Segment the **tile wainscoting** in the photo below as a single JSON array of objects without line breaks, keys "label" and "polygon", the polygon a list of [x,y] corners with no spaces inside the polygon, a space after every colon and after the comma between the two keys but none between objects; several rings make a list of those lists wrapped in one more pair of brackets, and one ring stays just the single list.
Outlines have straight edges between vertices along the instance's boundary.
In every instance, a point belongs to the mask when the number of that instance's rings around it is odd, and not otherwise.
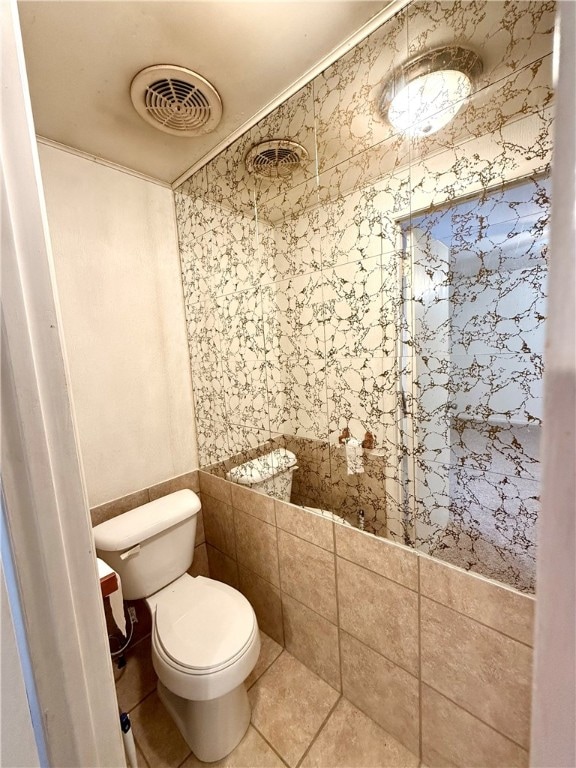
[{"label": "tile wainscoting", "polygon": [[389,541],[340,525],[295,506],[234,484],[202,470],[199,475],[210,576],[240,589],[254,606],[261,629],[415,754],[428,766],[496,767],[528,766],[534,598]]},{"label": "tile wainscoting", "polygon": [[[254,606],[261,629],[422,760],[428,768],[451,765],[466,768],[499,768],[528,765],[534,598],[389,541],[340,525],[298,507],[234,484],[205,471],[196,471],[90,510],[94,525],[162,495],[187,487],[200,493],[202,505],[197,532],[195,558],[190,572],[221,580],[241,590]],[[138,639],[149,630],[149,621],[143,621]]]}]

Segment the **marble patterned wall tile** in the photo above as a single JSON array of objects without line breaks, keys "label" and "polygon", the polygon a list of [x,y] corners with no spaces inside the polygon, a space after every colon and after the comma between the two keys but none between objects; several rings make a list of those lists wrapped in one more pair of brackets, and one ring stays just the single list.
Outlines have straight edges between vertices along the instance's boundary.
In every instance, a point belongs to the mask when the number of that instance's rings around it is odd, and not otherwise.
[{"label": "marble patterned wall tile", "polygon": [[224,375],[223,366],[220,361],[206,362],[200,358],[192,361],[192,379],[195,414],[203,418],[209,417],[220,422],[227,422],[227,415],[225,397]]},{"label": "marble patterned wall tile", "polygon": [[185,246],[188,241],[198,235],[213,228],[219,219],[221,211],[220,207],[213,204],[207,197],[208,189],[205,169],[203,168],[194,174],[175,190],[174,195],[179,242],[181,246]]},{"label": "marble patterned wall tile", "polygon": [[324,271],[324,309],[327,359],[368,355],[379,356],[393,353],[394,349],[385,348],[385,340],[383,322],[383,288],[381,264],[379,256],[350,263]]},{"label": "marble patterned wall tile", "polygon": [[222,378],[220,386],[226,405],[227,421],[231,424],[240,425],[269,430],[270,426],[269,403],[266,360],[250,360],[240,357],[238,358],[225,358],[222,365]]},{"label": "marble patterned wall tile", "polygon": [[480,194],[488,187],[502,184],[520,177],[544,171],[550,166],[552,147],[551,124],[552,120],[552,109],[545,109],[505,125],[498,132],[471,140],[415,163],[409,167],[411,211],[426,210],[430,207],[442,205],[464,195]]},{"label": "marble patterned wall tile", "polygon": [[197,302],[200,296],[205,301],[210,297],[215,297],[216,266],[213,254],[214,238],[214,232],[210,230],[202,233],[193,238],[188,238],[186,244],[180,247],[181,268],[185,301],[186,306],[191,303]]},{"label": "marble patterned wall tile", "polygon": [[369,355],[357,358],[333,359],[328,361],[326,369],[327,395],[330,441],[336,444],[344,429],[349,429],[351,436],[362,442],[367,432],[371,433],[375,441],[375,446],[381,447],[384,442],[383,423],[387,415],[382,412],[385,399],[385,387],[389,382],[384,373],[384,360]]},{"label": "marble patterned wall tile", "polygon": [[255,210],[255,181],[247,172],[244,163],[245,156],[251,145],[251,138],[249,133],[243,135],[226,148],[205,166],[207,185],[207,198],[211,203],[219,205],[228,211],[239,214],[253,215]]},{"label": "marble patterned wall tile", "polygon": [[321,242],[321,232],[319,224],[319,209],[314,209],[305,211],[299,216],[287,218],[276,225],[265,225],[266,229],[260,241],[266,252],[271,265],[270,271],[273,276],[273,281],[277,282],[287,278],[319,271],[322,265]]},{"label": "marble patterned wall tile", "polygon": [[544,351],[544,327],[546,312],[547,264],[539,264],[530,269],[518,269],[514,271],[484,272],[471,277],[455,275],[450,289],[451,321],[451,348],[454,355],[518,353],[542,355]]},{"label": "marble patterned wall tile", "polygon": [[198,360],[207,363],[215,363],[221,359],[222,330],[219,315],[215,310],[215,305],[213,301],[204,302],[191,295],[185,305],[190,355],[192,361]]},{"label": "marble patterned wall tile", "polygon": [[262,298],[260,289],[251,289],[233,294],[219,297],[215,301],[213,310],[217,316],[219,325],[221,329],[220,341],[222,358],[232,358],[238,360],[261,360],[265,358],[264,322],[262,312]]},{"label": "marble patterned wall tile", "polygon": [[[542,412],[542,387],[543,367],[542,356],[533,354],[501,354],[497,355],[480,355],[452,356],[450,362],[450,383],[448,387],[452,395],[451,400],[455,406],[453,415],[462,418],[470,418],[498,424],[516,423],[514,424],[540,423]],[[442,369],[446,363],[437,359],[438,369]],[[423,390],[426,385],[424,373],[420,380]]]},{"label": "marble patterned wall tile", "polygon": [[325,353],[325,340],[323,323],[324,313],[324,283],[322,271],[299,275],[263,288],[262,292],[265,323],[266,347],[273,357],[294,357],[300,355],[304,357],[323,357]]},{"label": "marble patterned wall tile", "polygon": [[431,549],[430,553],[455,565],[472,570],[508,584],[521,591],[533,592],[535,579],[536,525],[539,508],[538,495],[539,491],[537,481],[486,472],[479,472],[462,467],[451,467],[450,472],[450,521],[443,534]]},{"label": "marble patterned wall tile", "polygon": [[280,180],[269,181],[265,191],[262,185],[259,191],[258,206],[258,214],[260,218],[269,223],[277,224],[288,218],[299,216],[318,205],[318,182],[316,176],[304,179],[297,173],[289,184]]},{"label": "marble patterned wall tile", "polygon": [[326,438],[328,433],[328,421],[326,395],[325,363],[323,357],[302,354],[298,355],[267,356],[267,382],[269,397],[270,426],[273,431],[321,440]]},{"label": "marble patterned wall tile", "polygon": [[423,51],[446,45],[461,45],[465,41],[466,45],[479,51],[483,57],[484,68],[479,84],[481,88],[504,77],[549,53],[551,49],[555,18],[555,3],[536,0],[510,3],[499,0],[482,0],[472,3],[460,0],[416,0],[407,7],[408,54],[411,58]]},{"label": "marble patterned wall tile", "polygon": [[391,180],[398,176],[402,180],[407,177],[410,161],[410,142],[403,136],[394,135],[385,140],[322,172],[319,176],[317,194],[319,202],[323,205],[354,192],[362,190],[374,184],[379,184],[394,193],[388,198],[394,205],[387,210],[389,215],[400,209],[400,203],[409,206],[409,191],[406,185]]},{"label": "marble patterned wall tile", "polygon": [[262,455],[270,450],[271,435],[270,430],[255,428],[248,425],[235,424],[229,421],[226,426],[229,448],[229,452],[227,458],[227,469],[241,464],[251,460],[257,456]]},{"label": "marble patterned wall tile", "polygon": [[451,422],[451,430],[450,443],[452,464],[482,471],[490,471],[540,481],[539,445],[541,434],[541,427],[537,424],[518,425],[512,424],[493,425],[489,423],[455,418]]},{"label": "marble patterned wall tile", "polygon": [[231,451],[228,439],[228,430],[226,422],[218,421],[209,414],[203,415],[197,414],[196,419],[196,428],[199,456],[199,463],[201,467],[208,466],[223,461],[229,456]]},{"label": "marble patterned wall tile", "polygon": [[382,213],[372,204],[377,192],[374,187],[366,187],[343,197],[339,197],[322,206],[319,212],[320,230],[320,240],[322,251],[322,267],[326,269],[362,259],[381,255],[384,240],[382,234]]},{"label": "marble patterned wall tile", "polygon": [[227,295],[250,289],[259,287],[269,268],[264,255],[258,247],[256,228],[256,222],[254,218],[234,213],[224,217],[221,226],[211,232],[214,269],[213,284],[213,291],[215,296]]},{"label": "marble patterned wall tile", "polygon": [[401,11],[328,68],[314,80],[314,100],[317,123],[318,165],[321,173],[390,137],[395,131],[378,115],[377,102],[381,94],[383,81],[389,77],[394,68],[406,60],[407,50],[406,12]]}]

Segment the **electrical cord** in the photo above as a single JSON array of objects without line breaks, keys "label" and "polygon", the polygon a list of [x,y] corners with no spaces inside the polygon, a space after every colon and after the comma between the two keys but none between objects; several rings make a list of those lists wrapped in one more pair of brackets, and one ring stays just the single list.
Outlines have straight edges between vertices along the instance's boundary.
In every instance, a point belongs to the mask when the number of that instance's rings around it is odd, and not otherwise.
[{"label": "electrical cord", "polygon": [[[134,625],[135,621],[133,617],[129,615],[130,627],[129,634],[127,638],[126,643],[117,651],[111,652],[111,657],[114,658],[122,654],[126,649],[130,643],[132,639],[134,630]],[[109,636],[110,639],[113,636]]]}]

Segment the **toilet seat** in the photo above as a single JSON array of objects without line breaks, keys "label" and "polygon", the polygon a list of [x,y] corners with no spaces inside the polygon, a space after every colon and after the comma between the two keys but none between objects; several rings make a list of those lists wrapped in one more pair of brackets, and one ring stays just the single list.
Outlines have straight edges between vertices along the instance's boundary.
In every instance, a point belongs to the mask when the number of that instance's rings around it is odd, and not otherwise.
[{"label": "toilet seat", "polygon": [[152,640],[152,655],[153,665],[159,678],[169,690],[181,697],[192,700],[208,700],[224,695],[243,682],[254,667],[260,651],[260,637],[256,618],[252,606],[242,594],[228,585],[199,576],[194,578],[186,574],[147,599],[153,617]]},{"label": "toilet seat", "polygon": [[202,577],[186,579],[177,589],[167,590],[156,599],[154,628],[158,643],[168,658],[179,668],[183,668],[193,674],[208,674],[225,668],[241,657],[252,640],[256,625],[254,612],[250,604],[242,594],[225,584]]}]

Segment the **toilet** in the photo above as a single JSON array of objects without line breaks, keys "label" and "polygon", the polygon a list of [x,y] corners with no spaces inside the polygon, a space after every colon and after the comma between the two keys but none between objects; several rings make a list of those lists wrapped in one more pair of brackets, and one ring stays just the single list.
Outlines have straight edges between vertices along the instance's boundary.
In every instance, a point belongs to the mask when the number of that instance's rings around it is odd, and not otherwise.
[{"label": "toilet", "polygon": [[95,527],[93,533],[98,556],[120,575],[124,599],[145,599],[152,616],[152,662],[158,677],[158,694],[196,757],[201,761],[212,762],[222,759],[238,745],[249,726],[251,711],[244,682],[255,666],[260,650],[260,639],[256,617],[248,600],[233,587],[201,576],[193,577],[186,573],[193,561],[197,515],[201,507],[199,497],[191,490],[181,490],[131,510]]}]

